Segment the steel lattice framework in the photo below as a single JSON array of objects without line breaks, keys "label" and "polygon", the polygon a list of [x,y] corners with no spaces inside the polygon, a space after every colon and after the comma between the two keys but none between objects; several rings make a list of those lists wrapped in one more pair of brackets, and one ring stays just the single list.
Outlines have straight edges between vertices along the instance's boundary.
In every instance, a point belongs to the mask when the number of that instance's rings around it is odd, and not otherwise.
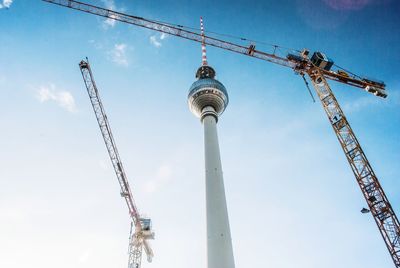
[{"label": "steel lattice framework", "polygon": [[327,82],[327,79],[332,80],[352,86],[360,88],[365,88],[368,86],[373,86],[384,90],[384,84],[378,85],[365,80],[358,76],[343,76],[336,72],[324,70],[315,67],[307,57],[302,60],[295,60],[276,55],[275,50],[271,53],[260,51],[255,49],[255,45],[246,46],[207,36],[203,36],[199,33],[189,31],[178,25],[172,25],[151,20],[118,12],[72,0],[41,0],[51,3],[92,14],[172,35],[200,43],[204,40],[205,44],[245,55],[288,67],[301,75],[308,74],[319,97],[323,107],[343,149],[349,163],[372,214],[392,258],[396,267],[400,268],[400,226],[399,221],[387,198],[360,145],[345,116]]},{"label": "steel lattice framework", "polygon": [[[121,195],[125,200],[132,220],[129,244],[129,253],[128,268],[140,268],[141,264],[142,250],[145,240],[143,236],[143,232],[139,213],[134,201],[132,193],[118,152],[117,147],[112,134],[110,125],[102,103],[100,97],[88,60],[85,61],[81,61],[79,65],[86,88],[101,132],[110,158],[121,189]],[[152,253],[146,245],[145,246],[148,257],[152,258]]]},{"label": "steel lattice framework", "polygon": [[312,80],[313,85],[339,141],[363,194],[387,247],[396,267],[400,267],[400,224],[370,164],[361,147],[340,106],[326,80],[318,68],[309,69],[309,74]]},{"label": "steel lattice framework", "polygon": [[[207,35],[203,36],[199,33],[184,29],[183,26],[164,23],[151,20],[111,10],[81,2],[72,0],[42,0],[42,1],[77,10],[106,18],[164,33],[197,42],[202,43],[203,39],[205,44],[215,47],[252,57],[297,70],[305,70],[312,67],[309,63],[299,62],[287,59],[285,56],[280,56],[276,54],[276,46],[271,53],[261,51],[256,49],[255,45],[246,46],[211,37]],[[361,88],[364,88],[369,85],[373,86],[377,86],[361,79],[355,76],[351,77],[344,77],[334,72],[330,71],[321,70],[326,78],[332,80],[342,83]]]},{"label": "steel lattice framework", "polygon": [[81,70],[82,74],[92,106],[104,140],[111,161],[113,166],[121,188],[121,196],[123,196],[127,204],[129,211],[131,217],[135,224],[136,225],[140,225],[140,219],[138,211],[134,202],[128,181],[116,146],[106,114],[97,89],[89,63],[86,61],[81,61],[79,65]]}]

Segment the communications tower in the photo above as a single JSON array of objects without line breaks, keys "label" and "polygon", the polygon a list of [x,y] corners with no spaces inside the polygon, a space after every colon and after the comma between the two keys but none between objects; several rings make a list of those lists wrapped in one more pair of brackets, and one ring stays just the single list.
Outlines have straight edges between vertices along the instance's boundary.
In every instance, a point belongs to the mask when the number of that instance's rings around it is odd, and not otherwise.
[{"label": "communications tower", "polygon": [[208,65],[206,55],[205,38],[202,17],[200,19],[202,42],[202,66],[197,70],[196,77],[198,80],[193,83],[189,90],[188,98],[188,102],[190,110],[196,117],[200,118],[204,126],[205,169],[206,189],[206,206],[207,228],[207,258],[208,268],[235,268],[226,201],[217,132],[217,122],[219,117],[224,111],[227,106],[229,101],[227,92],[223,84],[215,79],[215,72],[213,68]]}]

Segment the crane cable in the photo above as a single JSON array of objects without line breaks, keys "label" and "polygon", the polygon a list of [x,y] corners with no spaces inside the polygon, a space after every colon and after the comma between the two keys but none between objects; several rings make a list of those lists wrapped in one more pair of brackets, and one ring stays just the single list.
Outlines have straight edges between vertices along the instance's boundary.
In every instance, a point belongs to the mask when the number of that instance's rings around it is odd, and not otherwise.
[{"label": "crane cable", "polygon": [[302,77],[305,83],[309,93],[313,101],[314,104],[316,102],[311,90],[310,89],[309,84],[306,79],[304,74],[301,74]]},{"label": "crane cable", "polygon": [[[211,34],[215,36],[226,37],[242,41],[247,41],[251,43],[260,44],[264,46],[273,47],[274,51],[282,49],[289,52],[290,51],[296,52],[300,53],[301,51],[296,49],[282,46],[266,42],[247,38],[233,35],[229,34],[220,33],[213,31],[205,31],[205,33]],[[155,20],[148,19],[148,21],[175,27],[187,30],[195,31],[196,32],[200,32],[200,29],[198,28],[191,27],[173,23],[163,21]]]}]

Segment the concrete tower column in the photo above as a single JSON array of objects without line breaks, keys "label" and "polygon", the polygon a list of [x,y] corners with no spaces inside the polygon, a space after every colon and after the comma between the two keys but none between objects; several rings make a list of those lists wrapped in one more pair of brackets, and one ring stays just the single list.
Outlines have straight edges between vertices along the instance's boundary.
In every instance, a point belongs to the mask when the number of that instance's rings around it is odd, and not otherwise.
[{"label": "concrete tower column", "polygon": [[217,132],[217,122],[219,117],[224,111],[228,104],[229,100],[227,91],[223,84],[215,79],[215,70],[211,67],[207,65],[203,65],[196,71],[196,77],[198,80],[193,83],[189,90],[188,99],[189,108],[195,116],[200,118],[204,128],[205,168],[206,194],[207,237],[207,248],[208,268],[235,268],[233,253],[225,193],[219,146]]},{"label": "concrete tower column", "polygon": [[217,131],[217,122],[218,116],[213,107],[208,106],[203,109],[202,114],[202,121],[204,128],[205,167],[206,187],[206,204],[207,226],[207,246],[208,268],[235,268],[232,245],[225,194],[222,169]]}]

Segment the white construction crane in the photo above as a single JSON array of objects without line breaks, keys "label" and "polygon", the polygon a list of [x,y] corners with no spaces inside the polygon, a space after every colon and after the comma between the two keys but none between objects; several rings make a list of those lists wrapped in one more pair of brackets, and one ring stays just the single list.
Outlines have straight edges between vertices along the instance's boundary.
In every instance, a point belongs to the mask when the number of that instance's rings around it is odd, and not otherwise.
[{"label": "white construction crane", "polygon": [[141,217],[135,204],[131,190],[116,146],[106,114],[97,89],[88,59],[82,60],[79,65],[86,88],[99,126],[116,175],[121,188],[121,195],[125,200],[128,207],[129,213],[132,221],[131,226],[129,242],[129,253],[128,268],[141,268],[142,249],[144,248],[148,262],[151,262],[153,257],[153,252],[147,240],[154,239],[154,232],[152,231],[151,220],[148,218]]}]

